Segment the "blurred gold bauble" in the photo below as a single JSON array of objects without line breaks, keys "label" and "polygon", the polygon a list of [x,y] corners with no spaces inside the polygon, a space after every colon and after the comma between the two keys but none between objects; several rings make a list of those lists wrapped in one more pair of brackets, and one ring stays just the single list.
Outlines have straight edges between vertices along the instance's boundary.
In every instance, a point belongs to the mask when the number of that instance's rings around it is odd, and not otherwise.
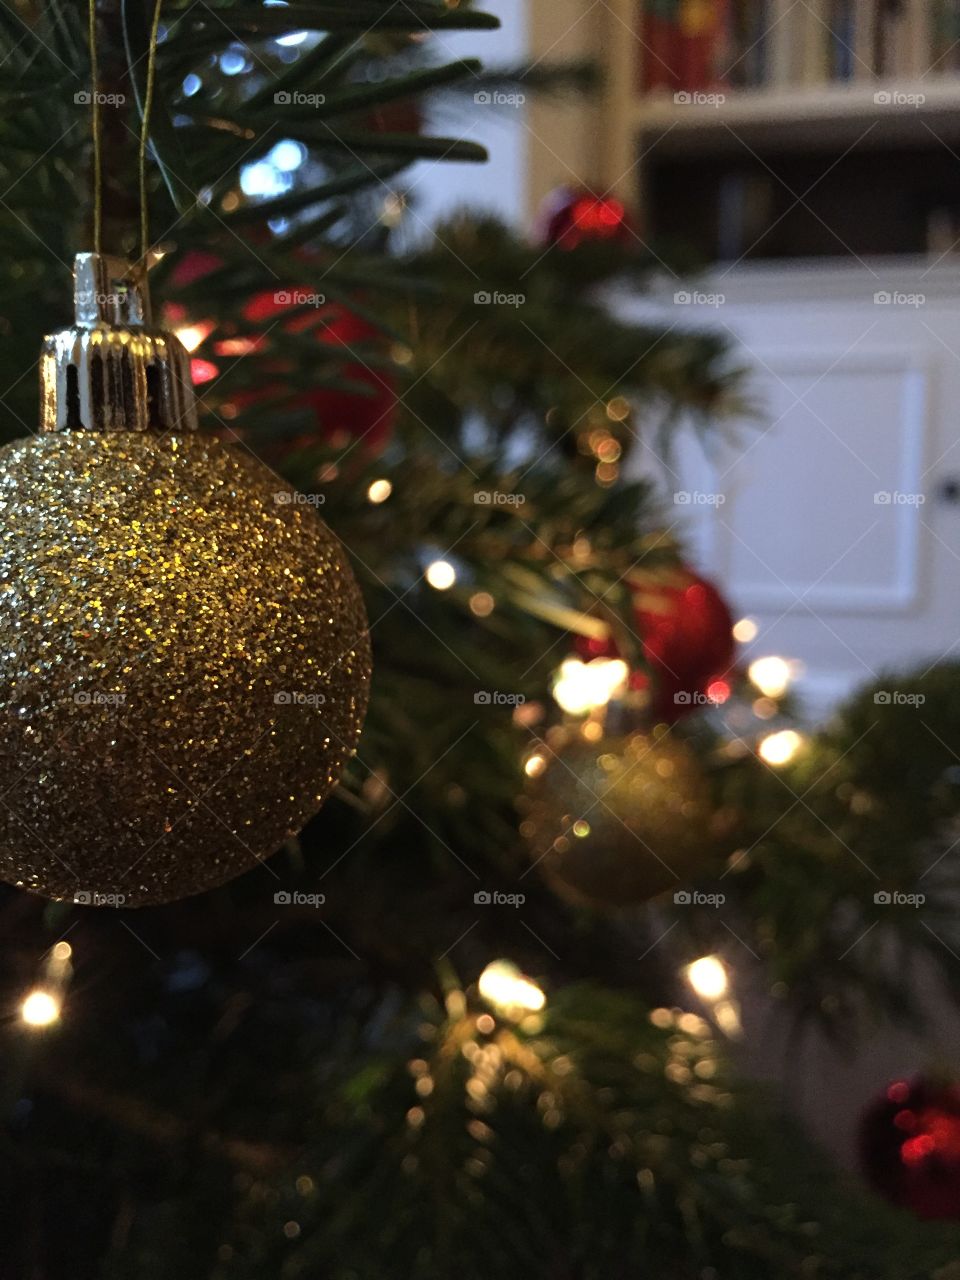
[{"label": "blurred gold bauble", "polygon": [[321,806],[356,747],[369,693],[370,653],[363,602],[342,548],[311,505],[249,457],[200,434],[69,430],[14,443],[0,451],[0,848],[0,879],[50,897],[131,906],[173,900],[220,884],[268,857]]},{"label": "blurred gold bauble", "polygon": [[666,731],[659,736],[638,734],[587,741],[577,729],[559,729],[527,759],[528,790],[520,803],[523,819],[521,829],[536,865],[561,895],[581,904],[616,906],[641,903],[668,890],[678,890],[717,857],[728,822],[715,808],[708,781],[695,754],[684,742]]}]

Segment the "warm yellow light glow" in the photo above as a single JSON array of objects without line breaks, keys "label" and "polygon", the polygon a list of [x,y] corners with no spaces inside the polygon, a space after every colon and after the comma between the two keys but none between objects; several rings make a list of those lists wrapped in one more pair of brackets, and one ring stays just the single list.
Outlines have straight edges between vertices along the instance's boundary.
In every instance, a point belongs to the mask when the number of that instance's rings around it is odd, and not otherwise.
[{"label": "warm yellow light glow", "polygon": [[803,737],[792,729],[778,731],[768,735],[761,740],[758,749],[760,757],[767,763],[773,766],[779,766],[789,763],[803,744]]},{"label": "warm yellow light glow", "polygon": [[758,633],[758,626],[752,618],[746,617],[737,621],[733,627],[733,635],[736,640],[741,643],[749,643],[755,639]]},{"label": "warm yellow light glow", "polygon": [[255,353],[261,345],[261,340],[257,338],[245,337],[222,338],[217,342],[215,350],[217,355],[227,357],[238,357]]},{"label": "warm yellow light glow", "polygon": [[473,594],[470,598],[469,603],[469,607],[474,614],[479,617],[487,617],[492,613],[495,607],[495,599],[489,592],[482,591]]},{"label": "warm yellow light glow", "polygon": [[546,767],[547,762],[545,756],[539,753],[533,753],[526,761],[524,765],[524,770],[527,776],[533,778],[540,776]]},{"label": "warm yellow light glow", "polygon": [[61,1006],[59,1000],[49,992],[39,989],[29,993],[23,1001],[21,1007],[21,1016],[24,1022],[31,1026],[41,1027],[50,1025],[59,1019]]},{"label": "warm yellow light glow", "polygon": [[374,504],[379,504],[387,500],[390,496],[392,492],[392,483],[387,479],[379,479],[372,482],[369,487],[367,493],[368,500]]},{"label": "warm yellow light glow", "polygon": [[453,567],[448,561],[438,560],[431,563],[428,567],[425,574],[426,581],[436,590],[446,590],[453,586],[456,580],[456,573]]},{"label": "warm yellow light glow", "polygon": [[176,328],[176,335],[188,353],[193,353],[203,342],[215,326],[208,322],[203,322]]},{"label": "warm yellow light glow", "polygon": [[478,986],[481,996],[500,1011],[520,1011],[535,1012],[544,1008],[546,1001],[545,993],[531,980],[525,977],[513,963],[505,960],[497,960],[488,965],[481,975]]},{"label": "warm yellow light glow", "polygon": [[73,952],[71,945],[65,941],[59,941],[51,950],[48,957],[45,970],[45,979],[55,990],[60,990],[69,976],[71,968],[71,959]]},{"label": "warm yellow light glow", "polygon": [[750,663],[748,670],[749,679],[765,696],[773,698],[781,697],[789,686],[792,676],[791,664],[782,658],[774,655],[759,658]]},{"label": "warm yellow light glow", "polygon": [[737,1004],[730,1000],[719,1000],[713,1007],[713,1015],[720,1029],[730,1038],[738,1038],[743,1030]]},{"label": "warm yellow light glow", "polygon": [[706,955],[686,966],[686,977],[693,990],[704,1000],[713,1002],[719,1000],[726,994],[728,987],[728,980],[725,967],[720,959],[713,955]]},{"label": "warm yellow light glow", "polygon": [[619,659],[598,659],[585,663],[576,658],[568,658],[562,664],[554,682],[553,691],[554,698],[563,710],[573,715],[582,715],[605,705],[625,686],[629,670],[626,663]]}]

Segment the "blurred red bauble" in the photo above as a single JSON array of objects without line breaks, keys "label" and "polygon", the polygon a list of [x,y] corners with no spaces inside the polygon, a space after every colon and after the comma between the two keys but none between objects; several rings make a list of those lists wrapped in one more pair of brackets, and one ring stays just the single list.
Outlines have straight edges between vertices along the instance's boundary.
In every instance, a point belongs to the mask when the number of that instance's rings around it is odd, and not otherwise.
[{"label": "blurred red bauble", "polygon": [[185,287],[198,281],[223,265],[222,260],[215,254],[207,250],[197,250],[191,249],[181,256],[173,269],[171,279],[176,287]]},{"label": "blurred red bauble", "polygon": [[[730,693],[729,674],[735,652],[732,614],[723,598],[711,582],[684,568],[678,581],[667,584],[634,583],[634,628],[650,670],[635,670],[630,679],[631,689],[651,691],[650,711],[656,719],[671,723],[702,705],[704,699],[722,703]],[[575,646],[582,659],[620,656],[615,640],[578,637]]]},{"label": "blurred red bauble", "polygon": [[561,188],[545,201],[542,213],[542,238],[548,244],[567,250],[572,249],[584,242],[610,240],[625,242],[633,238],[628,215],[622,202],[610,195],[598,195],[587,191],[568,188]]},{"label": "blurred red bauble", "polygon": [[[290,405],[312,409],[316,416],[319,440],[336,445],[360,441],[368,452],[379,454],[389,441],[395,424],[398,402],[396,380],[389,372],[356,359],[348,359],[337,367],[338,376],[367,388],[367,393],[320,386],[291,398]],[[243,309],[247,321],[261,322],[286,311],[301,309],[285,325],[291,333],[313,331],[321,344],[347,351],[354,346],[384,344],[384,333],[366,319],[341,303],[322,304],[313,311],[302,309],[304,300],[318,295],[305,288],[259,293]],[[299,446],[307,445],[318,437],[308,434],[293,442]],[[248,394],[244,403],[252,403]]]},{"label": "blurred red bauble", "polygon": [[865,1112],[861,1120],[859,1137],[861,1168],[872,1186],[886,1199],[926,1220],[960,1219],[960,1086],[917,1077],[893,1082]]},{"label": "blurred red bauble", "polygon": [[[204,250],[190,250],[179,259],[173,270],[171,278],[174,286],[182,288],[193,284],[223,264],[216,255]],[[165,322],[174,329],[190,353],[212,333],[213,325],[208,321],[191,323],[185,306],[179,303],[168,303],[165,309]],[[191,357],[192,382],[196,388],[217,379],[220,368],[209,360],[199,357]]]},{"label": "blurred red bauble", "polygon": [[[337,446],[359,441],[367,452],[379,454],[391,438],[397,411],[397,382],[391,374],[357,359],[348,359],[337,367],[338,376],[366,388],[366,392],[318,386],[289,398],[291,407],[310,409],[316,417],[317,431],[298,436],[289,444],[300,449],[318,441]],[[384,333],[344,304],[320,302],[316,291],[303,286],[264,291],[253,296],[243,309],[244,320],[258,325],[276,318],[289,333],[313,331],[321,344],[345,350],[358,345],[383,345]],[[222,265],[219,258],[211,252],[192,250],[185,254],[172,273],[173,284],[183,287],[196,283]],[[175,325],[191,351],[194,336],[197,344],[211,334],[212,325],[206,321],[191,325],[181,304],[168,306],[169,323]],[[225,358],[265,351],[266,339],[257,335],[239,338],[224,337],[213,342],[214,353]],[[282,369],[273,369],[279,375],[275,384],[267,382],[261,391],[238,393],[233,400],[238,408],[249,408],[262,399],[272,399],[283,384]],[[195,357],[192,361],[193,382],[198,386],[216,379],[220,369],[211,361]],[[283,322],[284,312],[296,312]]]}]

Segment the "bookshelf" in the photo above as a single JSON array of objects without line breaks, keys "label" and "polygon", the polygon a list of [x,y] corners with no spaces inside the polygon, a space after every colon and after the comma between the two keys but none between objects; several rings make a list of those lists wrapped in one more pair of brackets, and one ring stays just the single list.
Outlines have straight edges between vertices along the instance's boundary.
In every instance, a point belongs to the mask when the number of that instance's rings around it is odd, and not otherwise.
[{"label": "bookshelf", "polygon": [[[599,102],[560,113],[531,109],[530,204],[571,176],[614,193],[639,212],[640,223],[653,238],[677,231],[704,260],[768,257],[779,260],[854,255],[911,256],[939,253],[960,235],[960,0],[644,0],[609,0],[595,7],[568,0],[531,0],[530,29],[534,55],[595,57],[604,68],[605,88]],[[826,186],[816,186],[823,203],[806,221],[791,215],[777,235],[761,236],[762,225],[783,215],[782,192],[805,190],[827,173]],[[836,237],[817,236],[811,221],[837,219],[846,250]],[[910,192],[892,190],[891,174],[899,174]],[[691,203],[699,204],[699,225],[690,213]]]},{"label": "bookshelf", "polygon": [[[527,104],[527,171],[529,213],[562,182],[613,192],[634,211],[638,235],[647,244],[670,235],[698,248],[705,272],[682,282],[665,269],[654,290],[618,295],[615,303],[635,318],[728,334],[749,374],[748,396],[760,415],[742,424],[744,447],[711,459],[691,436],[663,478],[664,487],[724,493],[724,504],[685,511],[683,528],[697,562],[723,582],[738,608],[758,621],[760,651],[790,654],[806,666],[799,690],[812,714],[821,714],[866,674],[850,656],[863,654],[873,670],[890,669],[954,643],[960,505],[942,496],[960,491],[960,441],[954,407],[960,398],[960,50],[922,53],[939,0],[902,6],[898,40],[881,62],[855,61],[851,71],[820,60],[821,75],[772,73],[786,58],[766,58],[769,75],[720,85],[712,78],[650,88],[638,75],[640,10],[633,0],[527,0],[528,33],[533,58],[593,58],[604,68],[605,88],[597,100]],[[926,504],[887,510],[873,504],[876,491],[922,492]],[[723,103],[676,101],[679,92],[724,93]],[[877,15],[878,4],[858,0],[852,18]],[[803,0],[793,17],[829,11]],[[792,42],[806,49],[804,31],[790,27]],[[753,208],[738,235],[737,219]],[[860,30],[859,49],[871,47]]]},{"label": "bookshelf", "polygon": [[648,0],[635,6],[632,19],[636,39],[635,82],[641,93],[755,89],[775,92],[786,87],[925,80],[960,72],[960,7],[952,0]]},{"label": "bookshelf", "polygon": [[[670,97],[660,95],[638,96],[630,109],[634,127],[677,125],[682,127],[721,128],[727,125],[752,125],[770,121],[788,123],[801,128],[827,121],[852,119],[918,121],[947,116],[951,121],[960,110],[960,77],[906,81],[875,80],[869,83],[843,83],[818,86],[789,86],[728,91],[722,109],[707,103],[677,103]],[[877,102],[878,96],[888,95],[889,101]]]}]

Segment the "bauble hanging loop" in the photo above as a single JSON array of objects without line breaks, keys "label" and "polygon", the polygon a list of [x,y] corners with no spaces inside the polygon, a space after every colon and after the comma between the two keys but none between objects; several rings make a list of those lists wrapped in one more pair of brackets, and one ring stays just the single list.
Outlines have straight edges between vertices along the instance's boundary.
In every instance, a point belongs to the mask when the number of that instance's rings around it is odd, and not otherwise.
[{"label": "bauble hanging loop", "polygon": [[50,432],[73,430],[98,431],[196,431],[198,422],[188,354],[175,334],[152,327],[148,284],[144,266],[107,255],[86,253],[76,255],[74,273],[75,325],[46,337],[41,354],[41,431]]}]

